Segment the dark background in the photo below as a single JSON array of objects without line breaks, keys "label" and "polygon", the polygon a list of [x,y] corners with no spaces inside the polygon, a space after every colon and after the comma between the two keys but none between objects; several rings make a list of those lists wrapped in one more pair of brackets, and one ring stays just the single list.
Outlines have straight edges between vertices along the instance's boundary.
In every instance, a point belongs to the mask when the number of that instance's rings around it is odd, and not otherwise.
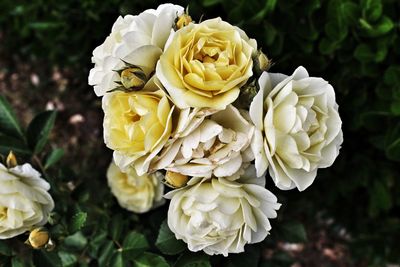
[{"label": "dark background", "polygon": [[[399,264],[400,256],[398,241],[400,237],[400,164],[400,1],[391,0],[333,0],[329,1],[311,0],[258,0],[195,0],[187,2],[175,2],[188,7],[193,20],[212,18],[218,16],[231,23],[240,26],[250,37],[255,38],[264,52],[275,63],[269,71],[290,74],[299,65],[305,66],[311,76],[320,76],[329,81],[335,89],[341,117],[343,121],[344,142],[339,157],[331,168],[320,170],[316,180],[310,188],[300,194],[295,190],[284,192],[277,190],[270,180],[266,187],[276,194],[283,205],[273,223],[272,236],[261,244],[247,247],[247,253],[229,258],[213,257],[210,261],[217,266],[254,266],[383,266],[388,263]],[[10,101],[23,125],[27,125],[36,113],[45,109],[57,109],[58,115],[48,151],[57,147],[64,148],[65,154],[58,168],[52,169],[51,174],[58,179],[61,193],[55,192],[58,201],[57,212],[64,216],[78,210],[88,211],[88,223],[81,233],[86,242],[83,246],[61,245],[60,249],[78,258],[73,264],[96,266],[101,253],[89,251],[91,246],[101,250],[106,238],[98,244],[91,244],[91,240],[110,229],[109,220],[122,225],[122,235],[131,229],[143,230],[151,241],[153,227],[157,230],[166,210],[162,208],[140,217],[128,213],[119,208],[106,186],[105,171],[111,158],[111,152],[105,148],[102,139],[102,118],[101,103],[87,83],[88,72],[92,66],[90,60],[93,49],[104,41],[119,14],[137,14],[148,8],[156,8],[160,1],[91,0],[45,1],[41,0],[21,1],[1,0],[0,8],[0,93]],[[113,261],[112,255],[100,262],[106,266]],[[167,260],[173,263],[175,259],[167,255]],[[67,182],[73,187],[68,192]],[[81,257],[85,249],[90,252]]]}]

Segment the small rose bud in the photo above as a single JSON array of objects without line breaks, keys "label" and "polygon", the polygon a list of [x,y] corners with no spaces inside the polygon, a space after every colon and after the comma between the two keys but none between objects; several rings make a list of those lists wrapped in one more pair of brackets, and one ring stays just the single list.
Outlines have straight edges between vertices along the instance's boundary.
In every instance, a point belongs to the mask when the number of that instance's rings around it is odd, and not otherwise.
[{"label": "small rose bud", "polygon": [[127,89],[138,90],[142,89],[145,85],[147,81],[146,75],[145,74],[141,68],[137,67],[132,67],[126,69],[121,72],[121,82],[123,86]]},{"label": "small rose bud", "polygon": [[6,159],[6,164],[8,168],[12,168],[18,165],[16,158],[13,152],[11,151],[10,151]]},{"label": "small rose bud", "polygon": [[177,18],[176,25],[176,29],[178,30],[186,26],[192,22],[192,18],[187,14],[186,13],[182,15]]},{"label": "small rose bud", "polygon": [[255,63],[254,68],[255,66],[255,70],[258,75],[261,75],[263,72],[268,70],[271,64],[271,62],[264,53],[260,50],[259,50],[257,54],[255,60],[254,58]]},{"label": "small rose bud", "polygon": [[45,248],[51,240],[48,232],[45,228],[41,227],[35,229],[30,232],[28,240],[27,239],[26,244],[30,245],[32,248],[37,249]]},{"label": "small rose bud", "polygon": [[186,175],[182,175],[182,174],[170,171],[167,171],[165,176],[165,180],[168,186],[175,188],[179,188],[185,186],[188,180],[188,176]]}]

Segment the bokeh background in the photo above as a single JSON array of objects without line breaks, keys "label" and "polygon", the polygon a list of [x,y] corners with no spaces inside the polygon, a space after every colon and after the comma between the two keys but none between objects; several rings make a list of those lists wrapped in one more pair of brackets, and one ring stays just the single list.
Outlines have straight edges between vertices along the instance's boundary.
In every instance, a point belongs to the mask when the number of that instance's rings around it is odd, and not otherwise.
[{"label": "bokeh background", "polygon": [[[399,266],[400,258],[400,39],[400,2],[396,0],[195,0],[174,2],[188,7],[193,20],[212,18],[218,16],[244,29],[250,37],[255,38],[264,52],[274,63],[270,71],[290,74],[299,65],[305,66],[312,76],[320,76],[329,81],[335,89],[343,124],[344,142],[340,154],[332,168],[320,170],[314,184],[302,194],[296,191],[284,192],[277,190],[270,180],[266,187],[276,194],[283,205],[273,223],[272,235],[260,244],[246,247],[246,253],[228,258],[213,257],[210,262],[215,266],[358,266]],[[64,255],[60,255],[62,266],[121,266],[115,259],[119,239],[133,229],[143,232],[153,243],[167,208],[158,209],[143,216],[137,216],[120,209],[106,186],[105,171],[111,159],[111,152],[103,145],[101,102],[87,82],[92,50],[105,39],[118,15],[137,14],[148,8],[156,8],[162,1],[114,0],[46,0],[32,0],[28,1],[0,0],[0,93],[10,102],[22,124],[26,126],[35,114],[46,109],[58,110],[58,116],[47,147],[42,156],[54,148],[62,148],[65,154],[59,164],[49,172],[57,181],[57,212],[68,218],[77,211],[85,211],[88,215],[86,226],[69,240],[58,240]],[[3,138],[0,142],[0,153],[7,153],[7,144]],[[0,244],[0,255],[6,246],[19,247],[10,241]],[[53,255],[39,266],[50,266]],[[175,259],[166,255],[166,261],[173,264]],[[22,248],[15,248],[24,255],[30,255]],[[157,253],[157,249],[150,246],[150,250]],[[7,259],[0,266],[10,264]],[[57,236],[57,228],[51,229]]]}]

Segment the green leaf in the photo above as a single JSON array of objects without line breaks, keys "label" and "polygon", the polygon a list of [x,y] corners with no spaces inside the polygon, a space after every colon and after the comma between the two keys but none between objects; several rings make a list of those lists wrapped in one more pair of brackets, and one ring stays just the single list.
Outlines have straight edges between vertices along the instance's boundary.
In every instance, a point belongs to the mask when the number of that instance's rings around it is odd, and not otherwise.
[{"label": "green leaf", "polygon": [[155,244],[158,249],[163,253],[169,255],[174,255],[178,254],[183,251],[186,247],[186,244],[180,240],[177,240],[175,236],[169,228],[166,220],[164,220],[164,221],[161,225],[157,239]]},{"label": "green leaf", "polygon": [[264,7],[253,16],[249,21],[249,23],[255,24],[259,24],[264,18],[274,10],[277,3],[277,0],[267,0],[269,1],[265,1],[265,3]]},{"label": "green leaf", "polygon": [[393,114],[397,116],[400,116],[400,101],[396,101],[396,102],[391,103],[390,109]]},{"label": "green leaf", "polygon": [[209,261],[209,256],[203,253],[186,253],[179,257],[177,261],[174,265],[174,267],[211,267],[211,265]]},{"label": "green leaf", "polygon": [[222,0],[203,0],[202,2],[205,7],[213,6],[214,5],[218,4],[222,2]]},{"label": "green leaf", "polygon": [[35,154],[41,152],[47,142],[48,137],[52,128],[53,128],[56,116],[56,111],[46,111],[37,115],[31,122],[28,127],[27,132],[27,137],[28,143],[31,148]]},{"label": "green leaf", "polygon": [[359,44],[355,50],[354,53],[354,57],[361,62],[369,62],[373,60],[374,58],[374,54],[369,46],[365,44]]},{"label": "green leaf", "polygon": [[394,160],[400,161],[400,138],[399,138],[390,143],[386,147],[386,155],[389,159]]},{"label": "green leaf", "polygon": [[12,251],[9,245],[8,246],[8,242],[3,240],[0,240],[0,255],[9,256],[13,255],[12,254]]},{"label": "green leaf", "polygon": [[363,7],[363,13],[367,20],[373,22],[377,20],[381,17],[382,13],[382,4],[380,0],[374,0],[370,1],[362,1],[365,2],[360,5]]},{"label": "green leaf", "polygon": [[48,252],[43,250],[37,250],[39,251],[34,251],[33,256],[33,261],[36,266],[45,267],[62,267],[62,264],[60,259],[57,253],[53,251],[52,252]]},{"label": "green leaf", "polygon": [[134,231],[128,234],[125,238],[123,242],[123,256],[128,259],[132,259],[142,253],[149,248],[149,244],[145,236],[144,235]]},{"label": "green leaf", "polygon": [[123,257],[122,253],[120,251],[116,251],[118,252],[115,252],[111,259],[111,263],[110,266],[113,267],[121,267],[126,266],[126,264]]},{"label": "green leaf", "polygon": [[328,39],[329,38],[323,38],[319,44],[319,50],[321,54],[326,55],[332,54],[336,49],[337,47],[337,43],[333,41]]},{"label": "green leaf", "polygon": [[369,193],[370,199],[369,208],[369,212],[371,216],[375,217],[382,211],[386,211],[390,209],[392,205],[391,197],[390,192],[389,192],[387,187],[380,181],[375,181],[372,187],[370,188]]},{"label": "green leaf", "polygon": [[124,229],[126,224],[126,221],[124,221],[122,215],[120,214],[114,215],[109,225],[109,232],[112,238],[112,239],[117,241],[119,240]]},{"label": "green leaf", "polygon": [[29,24],[29,27],[36,30],[44,30],[55,29],[59,28],[63,25],[62,23],[50,22],[33,22]]},{"label": "green leaf", "polygon": [[134,266],[137,267],[168,267],[170,266],[167,262],[162,256],[155,254],[147,252],[146,252],[141,255],[141,256],[134,260]]},{"label": "green leaf", "polygon": [[75,266],[75,265],[78,261],[78,260],[77,256],[71,253],[69,253],[65,251],[61,251],[57,253],[59,254],[58,255],[61,260],[62,266],[65,267],[71,267]]},{"label": "green leaf", "polygon": [[98,257],[98,253],[101,246],[105,241],[107,238],[107,232],[103,231],[99,232],[96,232],[94,236],[93,237],[89,239],[89,243],[88,250],[90,254],[94,257]]},{"label": "green leaf", "polygon": [[108,241],[100,247],[99,256],[98,262],[99,260],[99,266],[108,266],[112,256],[116,251],[115,246],[113,241]]},{"label": "green leaf", "polygon": [[329,21],[325,26],[325,31],[327,35],[330,39],[336,41],[334,42],[339,42],[345,39],[348,33],[348,28],[334,21]]},{"label": "green leaf", "polygon": [[385,16],[383,16],[375,25],[371,24],[364,20],[360,19],[360,24],[362,27],[365,34],[371,37],[377,37],[386,34],[391,31],[394,27],[395,26],[393,22],[389,17]]},{"label": "green leaf", "polygon": [[53,165],[57,162],[62,158],[64,154],[64,150],[62,148],[59,148],[55,149],[50,153],[46,159],[45,163],[44,168],[47,169],[51,166]]},{"label": "green leaf", "polygon": [[69,236],[64,239],[64,245],[77,250],[82,250],[87,244],[87,238],[79,231],[74,234]]},{"label": "green leaf", "polygon": [[13,257],[11,262],[11,266],[14,267],[25,267],[25,266],[22,260],[16,257]]},{"label": "green leaf", "polygon": [[280,238],[287,242],[294,243],[300,243],[305,242],[307,241],[307,237],[304,225],[298,222],[291,222],[285,224],[281,226],[280,231]]},{"label": "green leaf", "polygon": [[78,212],[72,217],[70,222],[69,225],[69,229],[70,233],[74,233],[78,231],[85,225],[87,217],[87,213],[85,212]]},{"label": "green leaf", "polygon": [[4,97],[0,95],[0,132],[1,132],[15,138],[22,140],[24,140],[24,134],[21,127],[11,106],[8,101]]},{"label": "green leaf", "polygon": [[356,19],[360,16],[359,7],[357,4],[351,2],[347,2],[342,4],[343,17],[345,20],[347,24],[356,24],[358,20]]},{"label": "green leaf", "polygon": [[396,86],[400,86],[400,66],[396,65],[392,66],[390,66],[385,72],[384,76],[384,80],[385,84],[390,85]]},{"label": "green leaf", "polygon": [[14,138],[6,135],[0,134],[0,154],[6,155],[12,150],[17,157],[22,156],[31,155],[32,153],[25,143],[19,139]]}]

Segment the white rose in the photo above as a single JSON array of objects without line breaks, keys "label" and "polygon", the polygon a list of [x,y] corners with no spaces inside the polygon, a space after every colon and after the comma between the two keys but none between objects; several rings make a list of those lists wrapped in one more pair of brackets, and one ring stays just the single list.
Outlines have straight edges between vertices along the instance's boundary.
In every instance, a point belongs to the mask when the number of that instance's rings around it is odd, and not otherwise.
[{"label": "white rose", "polygon": [[265,178],[255,178],[254,166],[251,166],[240,180],[240,183],[222,178],[204,179],[199,183],[169,192],[166,197],[171,199],[168,214],[168,226],[175,235],[177,239],[181,239],[188,244],[188,249],[195,252],[202,250],[209,255],[220,254],[226,256],[230,253],[239,253],[244,251],[244,246],[249,243],[255,243],[263,241],[269,233],[271,226],[268,219],[277,217],[276,211],[280,207],[275,196],[265,188]]},{"label": "white rose", "polygon": [[18,165],[12,168],[8,169],[0,163],[0,239],[8,239],[23,233],[37,226],[41,226],[47,223],[49,213],[53,210],[54,206],[53,199],[47,191],[50,189],[50,186],[30,164]]},{"label": "white rose", "polygon": [[124,17],[119,17],[112,27],[112,31],[103,44],[97,47],[93,52],[92,62],[95,66],[90,72],[88,80],[89,84],[93,86],[97,96],[102,96],[108,91],[117,87],[116,81],[120,81],[119,74],[115,71],[125,67],[124,61],[141,67],[144,71],[147,77],[154,71],[156,63],[163,50],[175,20],[179,14],[182,14],[184,10],[181,6],[169,4],[163,4],[158,7],[157,10],[149,9],[136,16],[128,15]]},{"label": "white rose", "polygon": [[326,81],[321,78],[310,77],[304,67],[298,67],[291,76],[264,72],[259,80],[260,90],[253,100],[250,107],[250,116],[257,129],[256,129],[252,145],[255,155],[255,160],[258,176],[262,176],[268,167],[269,173],[274,181],[278,188],[285,190],[296,187],[301,191],[311,185],[316,176],[318,168],[325,168],[331,166],[338,155],[343,139],[341,128],[342,123],[338,113],[338,106],[335,101],[335,93],[333,87]]},{"label": "white rose", "polygon": [[253,135],[254,127],[249,121],[248,115],[245,110],[241,112],[232,105],[228,105],[226,109],[215,113],[208,117],[201,117],[201,119],[195,127],[190,127],[190,131],[184,131],[179,138],[176,139],[162,150],[158,160],[153,166],[154,169],[165,169],[174,172],[193,177],[204,177],[208,178],[212,176],[219,177],[230,177],[230,179],[237,179],[244,170],[243,170],[254,157],[250,145]]},{"label": "white rose", "polygon": [[129,168],[126,173],[122,172],[112,161],[107,171],[107,175],[108,183],[114,196],[116,197],[120,206],[128,210],[138,213],[144,213],[163,204],[165,200],[162,198],[164,187],[161,182],[162,176],[160,173],[146,174],[138,176],[134,168]]}]

